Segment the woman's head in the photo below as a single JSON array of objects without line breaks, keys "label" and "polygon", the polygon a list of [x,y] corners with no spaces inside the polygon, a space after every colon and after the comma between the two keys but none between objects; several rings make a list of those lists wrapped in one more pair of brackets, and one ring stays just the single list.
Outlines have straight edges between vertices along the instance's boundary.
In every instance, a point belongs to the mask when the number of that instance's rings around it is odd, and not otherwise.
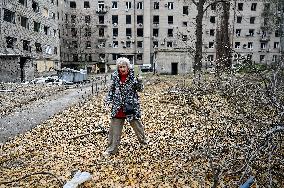
[{"label": "woman's head", "polygon": [[120,59],[119,57],[116,61],[117,68],[120,74],[124,75],[128,74],[130,67],[130,62],[128,58],[122,57]]}]

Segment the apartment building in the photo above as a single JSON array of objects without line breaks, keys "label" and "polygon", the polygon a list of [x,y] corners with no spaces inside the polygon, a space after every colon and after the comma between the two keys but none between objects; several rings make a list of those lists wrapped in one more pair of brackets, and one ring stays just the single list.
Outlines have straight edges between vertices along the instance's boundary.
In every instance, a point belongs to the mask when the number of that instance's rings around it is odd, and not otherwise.
[{"label": "apartment building", "polygon": [[3,0],[0,3],[0,82],[7,82],[5,81],[13,82],[28,81],[32,79],[36,76],[44,75],[45,73],[49,73],[60,67],[59,41],[58,32],[57,10],[58,0]]}]

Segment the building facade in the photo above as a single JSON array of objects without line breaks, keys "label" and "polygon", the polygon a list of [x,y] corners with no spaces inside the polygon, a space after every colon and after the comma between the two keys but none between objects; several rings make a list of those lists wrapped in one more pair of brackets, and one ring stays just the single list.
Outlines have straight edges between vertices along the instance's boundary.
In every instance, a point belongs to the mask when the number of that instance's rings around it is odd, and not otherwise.
[{"label": "building facade", "polygon": [[[10,75],[12,69],[18,79],[24,80],[32,76],[33,71],[37,74],[57,68],[61,62],[62,67],[81,68],[87,68],[89,72],[106,72],[114,68],[115,60],[121,56],[128,57],[134,65],[151,64],[157,72],[173,74],[188,73],[192,71],[192,65],[194,61],[194,53],[196,37],[195,33],[196,23],[197,7],[192,1],[176,0],[152,0],[148,1],[142,0],[11,0],[3,0],[1,6],[0,30],[1,34],[0,52],[1,64],[1,75]],[[270,64],[276,62],[279,56],[281,47],[280,33],[281,11],[281,6],[268,0],[230,0],[228,32],[233,64],[237,63],[245,58],[265,64]],[[211,4],[205,12],[203,18],[203,57],[202,62],[205,68],[212,65],[216,62],[216,29],[220,27],[220,13],[217,5]]]},{"label": "building facade", "polygon": [[49,74],[60,67],[59,40],[58,32],[57,9],[57,1],[55,0],[48,1],[42,0],[2,0],[0,4],[0,78],[0,82],[13,82],[28,81],[34,79],[35,76]]}]

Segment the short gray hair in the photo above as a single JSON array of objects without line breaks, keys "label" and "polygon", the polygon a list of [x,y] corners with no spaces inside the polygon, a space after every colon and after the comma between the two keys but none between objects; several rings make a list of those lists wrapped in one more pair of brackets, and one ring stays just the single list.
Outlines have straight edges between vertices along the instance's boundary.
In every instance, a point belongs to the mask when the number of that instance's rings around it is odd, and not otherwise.
[{"label": "short gray hair", "polygon": [[131,68],[131,65],[129,59],[125,57],[121,57],[117,59],[116,62],[117,67],[123,64],[126,64],[128,68]]}]

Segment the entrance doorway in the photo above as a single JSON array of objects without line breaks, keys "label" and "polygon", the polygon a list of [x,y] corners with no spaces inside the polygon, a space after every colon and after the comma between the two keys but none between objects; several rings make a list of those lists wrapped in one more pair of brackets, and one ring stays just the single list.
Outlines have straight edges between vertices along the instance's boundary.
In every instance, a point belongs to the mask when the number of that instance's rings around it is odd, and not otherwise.
[{"label": "entrance doorway", "polygon": [[25,80],[25,72],[24,67],[26,63],[27,58],[23,57],[20,57],[20,63],[19,61],[20,67],[20,76],[21,82],[24,82]]},{"label": "entrance doorway", "polygon": [[178,73],[178,63],[171,63],[171,74],[173,75],[177,75]]}]

